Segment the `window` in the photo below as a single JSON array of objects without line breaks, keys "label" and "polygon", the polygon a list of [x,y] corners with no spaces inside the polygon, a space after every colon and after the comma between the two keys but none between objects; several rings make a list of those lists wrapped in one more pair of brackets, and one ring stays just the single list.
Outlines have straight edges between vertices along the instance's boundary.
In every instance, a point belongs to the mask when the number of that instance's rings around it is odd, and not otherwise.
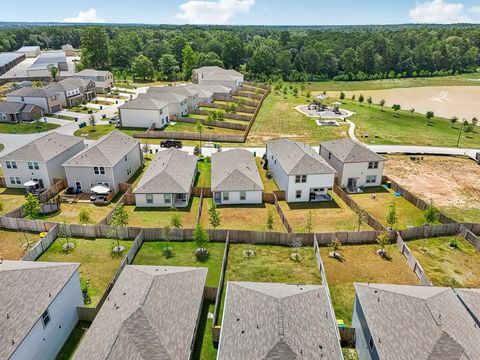
[{"label": "window", "polygon": [[50,317],[48,309],[42,314],[42,319],[43,327],[46,328],[46,327],[50,321],[51,320]]},{"label": "window", "polygon": [[373,175],[370,175],[366,177],[366,183],[369,184],[374,184],[376,181],[377,176]]},{"label": "window", "polygon": [[104,175],[105,173],[105,168],[104,167],[100,167],[99,170],[100,170],[100,174]]},{"label": "window", "polygon": [[11,164],[13,169],[17,169],[17,165],[15,161],[12,161]]},{"label": "window", "polygon": [[130,165],[127,169],[127,175],[130,175],[132,172]]},{"label": "window", "polygon": [[372,338],[370,338],[369,343],[370,350],[372,350],[374,347],[374,343]]},{"label": "window", "polygon": [[223,201],[229,201],[229,192],[224,192],[222,193],[223,195]]},{"label": "window", "polygon": [[297,190],[296,193],[296,199],[300,199],[302,196],[302,192],[301,190]]},{"label": "window", "polygon": [[34,162],[33,164],[35,169],[38,170],[39,170],[39,166],[38,162]]},{"label": "window", "polygon": [[75,188],[78,190],[82,190],[82,185],[80,181],[76,181],[75,184]]},{"label": "window", "polygon": [[127,155],[125,155],[124,158],[125,161],[127,161]]},{"label": "window", "polygon": [[105,168],[103,167],[94,167],[94,174],[99,175],[97,174],[101,174],[104,175],[105,173]]},{"label": "window", "polygon": [[10,183],[14,185],[16,182],[15,183],[15,178],[14,177],[10,177]]},{"label": "window", "polygon": [[368,165],[368,169],[378,169],[379,162],[377,161],[373,161],[375,162],[369,162]]},{"label": "window", "polygon": [[307,175],[296,175],[295,178],[295,182],[298,183],[306,183],[307,181]]},{"label": "window", "polygon": [[171,194],[164,194],[164,203],[167,204],[171,204]]},{"label": "window", "polygon": [[149,204],[153,204],[153,194],[146,194],[146,203]]},{"label": "window", "polygon": [[33,163],[32,162],[28,162],[28,167],[29,169],[33,169]]},{"label": "window", "polygon": [[246,199],[246,191],[240,191],[240,199],[241,201],[245,201]]},{"label": "window", "polygon": [[11,169],[11,162],[10,161],[6,161],[6,167],[9,169]]},{"label": "window", "polygon": [[98,167],[94,167],[94,174],[98,175],[99,173],[99,168]]},{"label": "window", "polygon": [[15,180],[16,178],[16,184],[18,185],[22,184],[21,183],[20,177],[16,177]]}]

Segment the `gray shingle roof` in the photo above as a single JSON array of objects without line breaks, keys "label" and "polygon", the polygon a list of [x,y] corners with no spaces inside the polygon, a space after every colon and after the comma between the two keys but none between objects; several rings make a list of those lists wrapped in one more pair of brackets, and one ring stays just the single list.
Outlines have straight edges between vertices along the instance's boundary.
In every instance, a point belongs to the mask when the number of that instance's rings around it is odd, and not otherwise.
[{"label": "gray shingle roof", "polygon": [[225,78],[233,79],[233,76],[243,76],[243,74],[235,70],[231,69],[226,69],[216,66],[206,66],[196,69],[192,70],[199,74],[203,74],[204,78],[212,76],[221,76]]},{"label": "gray shingle roof", "polygon": [[338,139],[330,141],[323,142],[319,145],[324,148],[335,156],[339,160],[344,163],[368,162],[371,161],[382,161],[385,159],[373,151],[369,149],[364,145],[354,140],[347,138],[343,139]]},{"label": "gray shingle roof", "polygon": [[67,78],[58,82],[52,83],[47,86],[46,89],[53,91],[69,91],[78,88],[83,88],[87,86],[90,82],[81,78],[71,77],[72,78]]},{"label": "gray shingle roof", "polygon": [[435,287],[368,284],[355,284],[356,295],[358,299],[380,359],[393,360],[405,360],[409,359],[428,360],[471,360],[480,358],[480,328],[475,323],[452,289]]},{"label": "gray shingle roof", "polygon": [[7,98],[10,96],[21,97],[37,97],[44,98],[51,97],[55,95],[56,94],[47,88],[38,88],[28,87],[24,87],[22,88],[21,88],[6,94]]},{"label": "gray shingle roof", "polygon": [[163,151],[159,151],[141,178],[133,192],[138,193],[160,194],[167,193],[189,193],[193,181],[196,173],[197,158],[183,151],[174,148]]},{"label": "gray shingle roof", "polygon": [[83,139],[78,137],[60,134],[55,132],[51,132],[1,157],[0,160],[27,161],[36,161],[45,162],[65,152],[71,151],[71,148],[78,143],[83,143]]},{"label": "gray shingle roof", "polygon": [[42,315],[78,269],[79,264],[56,263],[21,261],[1,261],[0,266],[0,282],[1,286],[0,297],[0,312],[2,316],[0,323],[0,359],[8,359]]},{"label": "gray shingle roof", "polygon": [[336,321],[331,311],[329,300],[325,287],[313,285],[300,285],[265,283],[228,282],[226,296],[218,354],[219,359],[239,360],[248,359],[269,359],[282,360],[305,359],[333,359],[337,360],[342,358],[339,340],[337,336]]},{"label": "gray shingle roof", "polygon": [[116,164],[135,147],[139,145],[139,141],[128,135],[118,130],[114,130],[113,132],[105,135],[87,148],[83,150],[69,160],[64,163],[63,166],[101,166],[112,167]]},{"label": "gray shingle roof", "polygon": [[480,327],[480,289],[456,289],[455,291],[461,300],[469,310],[470,312],[476,319]]},{"label": "gray shingle roof", "polygon": [[212,164],[211,177],[211,185],[212,191],[263,191],[263,185],[253,154],[247,150],[241,149],[235,149],[212,154],[211,162]]},{"label": "gray shingle roof", "polygon": [[207,268],[136,266],[126,266],[75,354],[74,359],[79,360],[128,359],[140,359],[144,360],[155,359],[176,360],[189,359],[191,349],[199,314],[202,304],[204,287],[207,274]]},{"label": "gray shingle roof", "polygon": [[[285,171],[287,175],[303,175],[326,174],[335,174],[336,172],[319,154],[315,152],[311,146],[302,143],[287,139],[279,139],[275,140],[269,141],[267,145],[268,150],[273,154],[279,164]],[[273,161],[270,157],[267,161]]]},{"label": "gray shingle roof", "polygon": [[155,99],[156,98],[149,97],[145,95],[139,95],[138,97],[132,100],[126,102],[118,109],[127,109],[150,110],[160,110],[168,106],[168,102]]},{"label": "gray shingle roof", "polygon": [[180,103],[186,100],[187,100],[187,96],[179,94],[180,93],[166,92],[161,92],[149,89],[145,95],[146,96],[157,100],[164,101],[170,103]]},{"label": "gray shingle roof", "polygon": [[[231,93],[232,89],[228,87],[221,85],[198,84],[197,84],[186,84],[185,87],[193,88],[194,89],[198,91],[207,91],[212,93],[213,94],[222,94],[227,95]],[[211,96],[206,96],[208,97],[212,96],[210,95]]]},{"label": "gray shingle roof", "polygon": [[0,113],[5,114],[16,114],[20,113],[24,106],[24,103],[19,102],[15,102],[1,101],[0,104]]},{"label": "gray shingle roof", "polygon": [[190,97],[198,95],[198,91],[192,88],[183,86],[163,86],[161,87],[151,87],[150,86],[149,91],[155,93],[155,92],[162,93],[172,93],[182,95],[188,97]]},{"label": "gray shingle roof", "polygon": [[74,74],[74,76],[84,76],[88,77],[105,76],[111,74],[109,71],[104,71],[92,69],[86,69],[84,70],[83,70]]}]

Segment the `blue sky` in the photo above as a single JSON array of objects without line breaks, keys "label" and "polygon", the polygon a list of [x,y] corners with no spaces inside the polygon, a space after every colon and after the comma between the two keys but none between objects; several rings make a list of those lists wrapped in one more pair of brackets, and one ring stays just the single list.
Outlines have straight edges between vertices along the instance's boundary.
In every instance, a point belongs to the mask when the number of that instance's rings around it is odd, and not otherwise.
[{"label": "blue sky", "polygon": [[66,1],[50,0],[46,1],[32,0],[0,0],[0,21],[28,21],[45,22],[49,21],[92,22],[142,23],[165,24],[204,23],[234,24],[287,25],[377,24],[424,23],[480,22],[480,0],[344,0],[340,1],[324,0],[206,0],[200,1],[178,0],[98,0]]}]

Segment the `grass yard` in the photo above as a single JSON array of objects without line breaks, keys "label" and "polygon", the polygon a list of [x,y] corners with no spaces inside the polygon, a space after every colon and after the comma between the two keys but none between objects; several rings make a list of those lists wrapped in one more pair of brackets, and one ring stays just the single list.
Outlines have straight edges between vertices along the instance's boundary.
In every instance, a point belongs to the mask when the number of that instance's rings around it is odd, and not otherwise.
[{"label": "grass yard", "polygon": [[[480,252],[475,249],[470,243],[461,237],[451,236],[408,241],[408,245],[421,265],[424,269],[428,278],[435,286],[458,287],[476,288],[480,287]],[[453,241],[457,241],[458,245],[457,250],[449,245]]]},{"label": "grass yard", "polygon": [[[354,211],[335,194],[332,192],[333,200],[328,202],[288,203],[285,201],[279,201],[280,205],[288,221],[293,228],[295,232],[305,232],[309,213],[311,212],[313,227],[315,232],[356,231],[358,228],[358,218]],[[365,223],[361,226],[360,231],[373,230]]]},{"label": "grass yard", "polygon": [[354,302],[354,290],[353,283],[357,282],[364,283],[368,282],[375,283],[400,284],[418,284],[419,280],[409,267],[405,259],[396,246],[392,244],[387,246],[387,250],[392,260],[385,260],[375,252],[380,248],[376,245],[373,244],[369,245],[348,245],[342,246],[341,253],[343,257],[343,261],[333,259],[328,256],[329,252],[333,250],[329,247],[323,247],[320,249],[331,294],[333,305],[337,319],[343,319],[348,326],[351,322]]},{"label": "grass yard", "polygon": [[114,102],[103,100],[96,99],[91,101],[92,104],[101,105],[109,106],[114,105]]},{"label": "grass yard", "polygon": [[[177,122],[175,124],[171,124],[164,128],[164,132],[165,131],[188,132],[199,133],[196,127],[197,125],[193,123]],[[240,130],[230,129],[225,128],[213,127],[204,126],[202,133],[205,134],[209,134],[213,133],[224,134],[243,135],[244,131]]]},{"label": "grass yard", "polygon": [[132,184],[134,190],[138,183],[149,166],[155,155],[149,155],[151,154],[145,155],[144,153],[144,162],[143,167],[140,168],[128,181],[128,183]]},{"label": "grass yard", "polygon": [[[215,307],[214,303],[205,300],[203,305],[196,336],[194,347],[192,354],[192,360],[211,360],[216,359],[217,355],[217,348],[213,345],[212,338],[212,333],[213,319],[212,319]],[[209,318],[209,313],[211,315]]]},{"label": "grass yard", "polygon": [[76,117],[69,116],[56,114],[45,114],[45,117],[54,118],[59,119],[72,121],[76,120]]},{"label": "grass yard", "polygon": [[105,135],[111,132],[116,129],[115,125],[98,125],[94,126],[86,126],[75,131],[74,134],[76,136],[83,137],[89,140],[96,140]]},{"label": "grass yard", "polygon": [[56,124],[43,122],[21,123],[16,124],[4,123],[0,123],[0,133],[13,134],[28,134],[39,133],[49,131],[57,128],[61,125]]},{"label": "grass yard", "polygon": [[[154,228],[163,227],[170,224],[171,218],[173,213],[170,208],[141,208],[134,206],[125,206],[129,216],[129,226],[136,227],[141,227]],[[182,228],[192,229],[195,227],[198,208],[200,198],[192,196],[188,207],[184,208],[177,208],[178,213],[182,219]]]},{"label": "grass yard", "polygon": [[102,97],[109,99],[119,100],[126,100],[131,99],[127,96],[123,96],[118,94],[108,93],[110,94],[102,94]]},{"label": "grass yard", "polygon": [[211,163],[209,158],[207,162],[205,158],[202,159],[199,159],[198,163],[197,161],[197,169],[198,171],[197,176],[195,180],[195,185],[196,187],[207,188],[211,187]]},{"label": "grass yard", "polygon": [[82,106],[74,106],[67,109],[68,111],[72,112],[76,112],[86,114],[91,114],[95,113],[99,111],[99,109],[94,108],[81,105]]},{"label": "grass yard", "polygon": [[[396,205],[396,210],[398,221],[394,228],[400,229],[404,229],[410,226],[422,226],[425,221],[423,216],[423,212],[404,198],[395,196],[393,190],[380,187],[376,187],[372,188],[365,188],[363,194],[352,194],[350,195],[357,204],[364,210],[383,224],[383,225],[388,226],[386,218],[392,200]],[[375,195],[375,199],[371,197]]]},{"label": "grass yard", "polygon": [[112,202],[108,205],[97,205],[89,203],[61,203],[60,211],[46,216],[42,216],[40,220],[55,222],[71,224],[80,224],[79,218],[80,210],[85,209],[89,212],[91,219],[91,224],[97,224],[104,218],[114,209],[115,203]]},{"label": "grass yard", "polygon": [[173,248],[174,256],[170,258],[165,257],[163,251],[167,243],[160,241],[155,242],[144,242],[137,254],[134,260],[134,265],[150,265],[198,267],[207,267],[208,271],[206,285],[208,287],[217,287],[219,281],[225,244],[224,243],[210,242],[206,246],[210,254],[209,258],[205,261],[198,261],[195,255],[196,243],[192,241],[188,242],[170,242],[170,247]]},{"label": "grass yard", "polygon": [[255,159],[260,176],[261,177],[264,188],[264,192],[268,193],[272,193],[274,191],[278,191],[279,189],[273,177],[271,179],[267,178],[266,174],[266,170],[263,169],[263,161],[261,158],[257,157]]},{"label": "grass yard", "polygon": [[[219,211],[221,223],[218,229],[246,230],[257,231],[266,231],[266,224],[269,210],[272,214],[273,218],[273,231],[280,232],[285,232],[286,230],[274,206],[275,205],[263,203],[264,204],[239,205],[221,206],[217,205],[217,210]],[[211,224],[210,224],[208,211],[212,203],[212,198],[205,198],[203,202],[201,220],[201,224],[206,228],[212,228]]]},{"label": "grass yard", "polygon": [[16,209],[24,204],[25,200],[25,195],[26,193],[24,189],[4,188],[0,188],[0,201],[3,205],[3,208],[0,212],[0,214],[4,214]]},{"label": "grass yard", "polygon": [[83,289],[87,281],[90,283],[88,287],[91,300],[90,306],[95,306],[103,295],[108,284],[112,279],[125,255],[132,243],[131,241],[120,241],[120,245],[126,247],[124,253],[120,255],[116,255],[112,254],[112,250],[115,245],[113,239],[98,239],[94,240],[88,239],[73,238],[68,241],[75,243],[75,248],[68,253],[64,252],[62,247],[65,243],[65,239],[57,239],[51,245],[40,257],[37,261],[58,262],[75,262],[81,264],[79,271],[82,288]]},{"label": "grass yard", "polygon": [[40,238],[38,233],[32,233],[16,231],[10,231],[1,229],[0,232],[0,258],[7,260],[19,260],[26,254],[27,250],[27,244],[29,249],[33,247],[40,239]]},{"label": "grass yard", "polygon": [[69,337],[63,346],[56,358],[56,360],[68,360],[72,359],[78,347],[86,334],[88,330],[91,325],[91,323],[83,321],[79,321],[75,327],[72,331]]}]

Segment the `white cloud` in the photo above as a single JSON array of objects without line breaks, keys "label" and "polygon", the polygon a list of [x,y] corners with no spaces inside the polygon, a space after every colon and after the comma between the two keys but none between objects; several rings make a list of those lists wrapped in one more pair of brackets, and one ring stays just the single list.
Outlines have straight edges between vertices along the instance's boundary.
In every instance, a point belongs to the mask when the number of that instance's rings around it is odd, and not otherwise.
[{"label": "white cloud", "polygon": [[416,7],[409,11],[410,19],[417,23],[436,23],[440,24],[453,23],[467,23],[472,21],[465,13],[465,6],[461,3],[452,3],[442,0],[434,0],[421,3],[417,3]]},{"label": "white cloud", "polygon": [[80,11],[77,17],[69,18],[65,18],[62,22],[69,23],[104,23],[106,19],[97,16],[96,9],[93,9],[93,8],[86,11]]},{"label": "white cloud", "polygon": [[480,6],[474,6],[470,8],[469,7],[468,12],[476,14],[480,14]]},{"label": "white cloud", "polygon": [[180,12],[174,17],[187,23],[196,24],[225,24],[237,13],[247,13],[255,4],[255,0],[226,0],[210,1],[192,0],[194,1],[189,1],[180,5]]}]

